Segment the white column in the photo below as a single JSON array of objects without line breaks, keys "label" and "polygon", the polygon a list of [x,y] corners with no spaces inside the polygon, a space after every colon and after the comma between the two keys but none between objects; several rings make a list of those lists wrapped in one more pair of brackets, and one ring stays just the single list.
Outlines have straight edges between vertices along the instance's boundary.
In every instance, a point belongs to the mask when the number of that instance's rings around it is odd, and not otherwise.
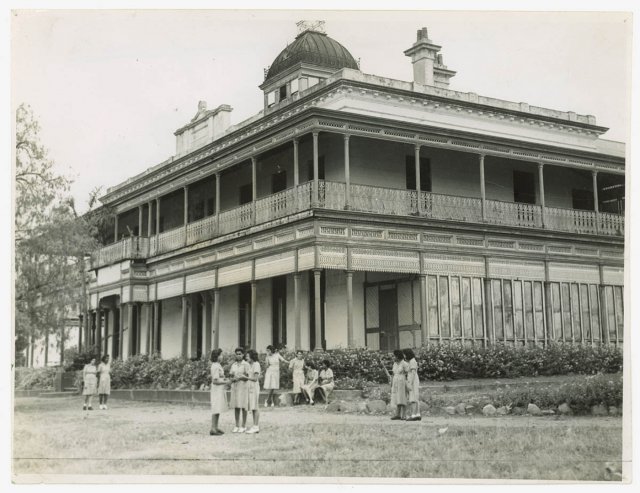
[{"label": "white column", "polygon": [[545,228],[545,219],[546,214],[544,185],[544,171],[543,173],[544,163],[538,163],[538,170],[539,192],[540,196],[541,216],[542,227]]},{"label": "white column", "polygon": [[349,148],[349,141],[350,137],[347,133],[344,136],[344,162],[345,184],[345,209],[349,210],[351,206],[350,185],[350,171]]},{"label": "white column", "polygon": [[599,233],[600,226],[599,223],[599,208],[598,187],[598,183],[597,179],[598,171],[592,171],[593,192],[594,200],[594,208],[596,219],[595,223],[596,225],[596,233]]},{"label": "white column", "polygon": [[421,189],[420,156],[420,145],[415,145],[415,171],[416,187],[417,207],[417,211],[420,216],[423,212],[422,207],[421,193]]},{"label": "white column", "polygon": [[354,347],[353,326],[353,271],[346,271],[345,276],[346,274],[347,300],[347,344],[349,348]]},{"label": "white column", "polygon": [[479,155],[480,173],[481,199],[481,205],[482,217],[483,221],[486,220],[486,201],[485,178],[485,171],[484,162],[485,156],[482,154]]},{"label": "white column", "polygon": [[293,157],[294,161],[293,160],[294,172],[294,186],[298,186],[299,182],[299,143],[298,139],[293,139],[293,143],[294,149]]},{"label": "white column", "polygon": [[316,208],[319,204],[319,175],[318,168],[319,164],[318,147],[318,132],[312,132],[313,140],[313,175],[312,206]]}]

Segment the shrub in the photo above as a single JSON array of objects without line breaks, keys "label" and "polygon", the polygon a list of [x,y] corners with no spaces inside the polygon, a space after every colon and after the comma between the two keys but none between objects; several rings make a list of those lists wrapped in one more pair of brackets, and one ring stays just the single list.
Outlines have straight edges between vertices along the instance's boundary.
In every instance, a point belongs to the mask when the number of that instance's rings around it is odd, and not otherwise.
[{"label": "shrub", "polygon": [[54,387],[55,377],[58,368],[52,367],[46,367],[42,368],[15,368],[15,389],[18,390],[43,389],[50,389]]},{"label": "shrub", "polygon": [[88,364],[94,357],[98,362],[98,350],[97,346],[87,348],[82,352],[78,352],[76,346],[65,351],[65,371],[71,371],[82,370],[86,364]]},{"label": "shrub", "polygon": [[[426,346],[415,350],[421,380],[450,380],[464,378],[504,378],[524,376],[545,376],[549,375],[615,373],[622,370],[622,349],[612,346],[588,346],[565,344],[552,344],[546,347],[516,347],[501,345],[484,348],[456,343]],[[210,361],[206,358],[187,360],[180,358],[161,359],[160,354],[134,356],[124,361],[115,359],[112,363],[112,384],[114,388],[199,388],[210,383]],[[364,389],[366,382],[377,383],[389,383],[382,364],[390,371],[393,364],[392,352],[357,349],[337,349],[324,352],[307,352],[304,359],[319,366],[325,358],[331,361],[337,388]],[[280,364],[280,388],[291,388],[291,376],[287,364]],[[227,373],[234,358],[233,353],[222,353],[221,362]],[[295,352],[282,349],[281,353],[285,359],[290,360],[295,357]],[[260,360],[263,371],[265,370],[264,355],[260,355]]]},{"label": "shrub", "polygon": [[621,407],[623,394],[622,377],[620,373],[616,375],[599,375],[587,376],[584,380],[567,382],[560,385],[532,385],[525,387],[499,389],[493,399],[495,406],[509,405],[525,407],[532,402],[542,409],[554,409],[566,402],[576,414],[588,414],[593,406],[601,404],[607,407],[612,406]]}]

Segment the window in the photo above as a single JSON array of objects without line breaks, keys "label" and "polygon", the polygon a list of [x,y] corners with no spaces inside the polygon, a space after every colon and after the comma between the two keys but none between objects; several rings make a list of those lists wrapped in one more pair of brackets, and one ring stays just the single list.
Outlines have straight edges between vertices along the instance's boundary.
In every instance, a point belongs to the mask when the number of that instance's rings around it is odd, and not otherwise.
[{"label": "window", "polygon": [[287,98],[287,89],[286,84],[279,88],[279,100],[281,101]]},{"label": "window", "polygon": [[239,187],[239,206],[253,201],[253,188],[251,183],[249,183]]},{"label": "window", "polygon": [[[431,180],[430,159],[421,157],[420,160],[420,187],[421,191],[431,192]],[[406,155],[406,186],[407,190],[416,190],[415,155]]]},{"label": "window", "polygon": [[592,190],[576,189],[572,189],[572,205],[573,209],[593,211],[594,209],[594,199]]},{"label": "window", "polygon": [[290,90],[291,96],[299,91],[299,83],[298,79],[292,79],[290,85]]},{"label": "window", "polygon": [[267,94],[267,106],[269,106],[269,107],[275,104],[276,100],[276,91],[272,91]]},{"label": "window", "polygon": [[534,173],[518,171],[513,171],[513,180],[514,202],[531,204],[535,204],[536,200]]}]

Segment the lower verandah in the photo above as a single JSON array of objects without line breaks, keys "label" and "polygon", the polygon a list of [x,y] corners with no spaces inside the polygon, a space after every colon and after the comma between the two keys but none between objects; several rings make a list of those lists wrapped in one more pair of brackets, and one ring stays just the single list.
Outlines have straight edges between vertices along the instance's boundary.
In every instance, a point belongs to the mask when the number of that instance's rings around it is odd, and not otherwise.
[{"label": "lower verandah", "polygon": [[[421,303],[421,276],[413,274],[369,272],[352,272],[352,346],[386,350],[452,341],[482,346],[501,342],[513,345],[543,345],[552,341],[594,344],[606,343],[621,344],[623,339],[623,287],[573,282],[549,282],[521,279],[495,279],[458,275],[425,275],[424,280],[425,301]],[[255,341],[252,340],[251,283],[228,286],[219,289],[219,329],[217,335],[213,329],[214,297],[211,291],[164,299],[157,304],[157,335],[147,342],[152,331],[153,305],[137,305],[133,319],[134,338],[130,338],[124,327],[122,355],[159,351],[164,358],[180,356],[183,351],[183,323],[186,309],[186,357],[201,357],[216,345],[228,352],[239,346],[255,348],[262,353],[268,344],[282,344],[291,349],[313,350],[319,348],[316,331],[314,271],[299,272],[299,325],[296,321],[293,274],[255,281]],[[320,343],[323,349],[348,348],[348,301],[346,272],[339,270],[324,269],[319,271]],[[426,310],[426,328],[422,331],[421,312],[423,305]],[[110,353],[112,334],[106,334],[105,347]]]}]

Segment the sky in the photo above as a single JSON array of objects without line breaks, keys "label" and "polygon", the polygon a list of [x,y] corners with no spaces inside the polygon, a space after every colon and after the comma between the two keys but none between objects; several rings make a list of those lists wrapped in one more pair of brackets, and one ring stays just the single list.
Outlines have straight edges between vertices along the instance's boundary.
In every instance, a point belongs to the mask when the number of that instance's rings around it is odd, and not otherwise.
[{"label": "sky", "polygon": [[416,30],[426,25],[431,39],[441,46],[445,64],[458,73],[451,81],[451,89],[560,110],[595,115],[598,124],[610,128],[604,138],[627,141],[629,117],[630,15],[622,13],[504,12],[389,11],[383,12],[295,11],[211,11],[195,10],[14,11],[11,23],[11,75],[13,108],[23,102],[30,104],[42,127],[42,140],[60,172],[73,179],[72,193],[80,210],[85,209],[90,190],[100,186],[104,190],[170,157],[175,151],[174,131],[194,117],[199,99],[207,101],[210,109],[224,103],[233,106],[232,125],[261,110],[263,71],[296,35],[297,20],[326,20],[326,33],[345,46],[360,63],[363,72],[406,81],[413,79],[411,61],[402,53],[416,40]]}]

